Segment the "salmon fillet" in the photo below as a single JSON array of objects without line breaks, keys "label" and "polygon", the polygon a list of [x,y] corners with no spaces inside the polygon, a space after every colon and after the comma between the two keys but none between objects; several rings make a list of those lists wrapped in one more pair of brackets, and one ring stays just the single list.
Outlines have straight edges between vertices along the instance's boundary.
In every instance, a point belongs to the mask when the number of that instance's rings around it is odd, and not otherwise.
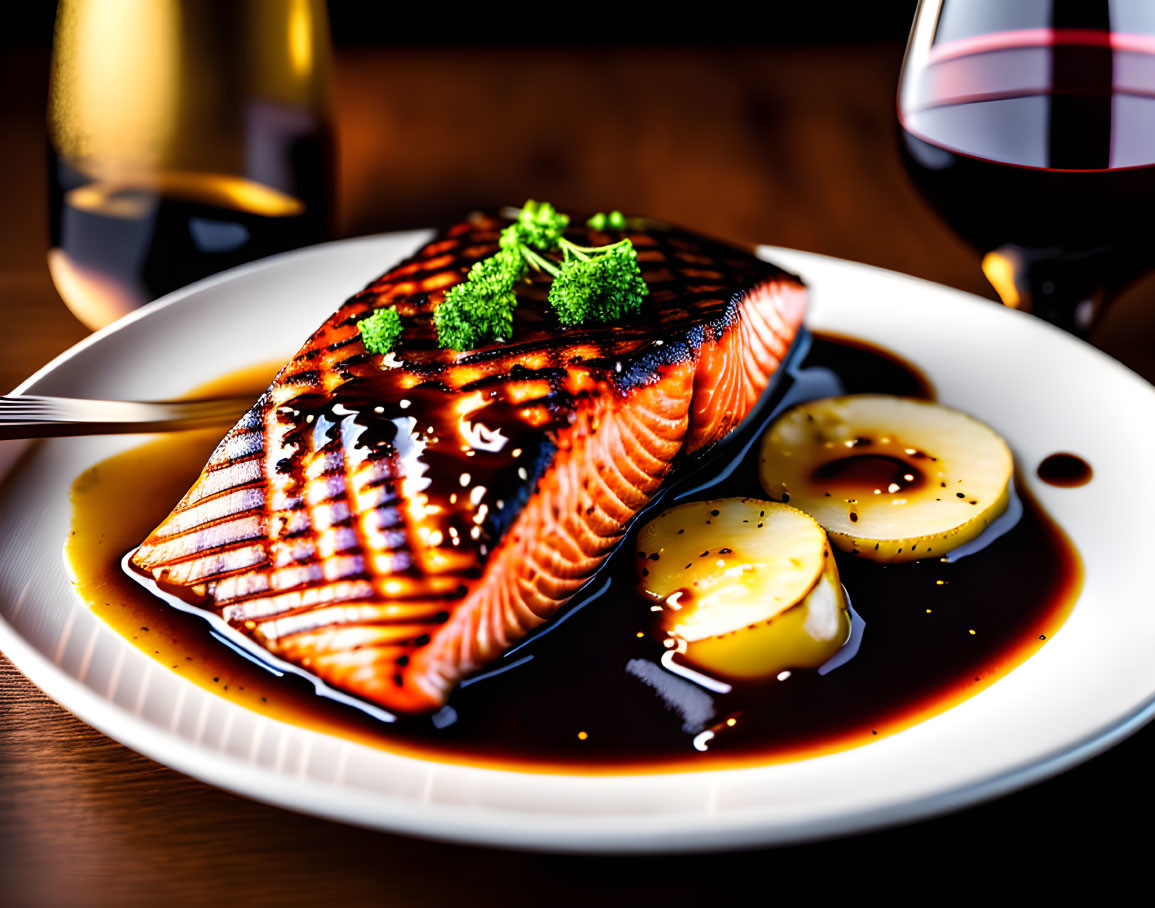
[{"label": "salmon fillet", "polygon": [[[430,314],[472,263],[495,252],[503,220],[479,215],[446,231],[342,305],[279,373],[265,394],[225,437],[190,491],[130,558],[131,565],[167,593],[226,622],[236,633],[327,684],[394,712],[417,713],[441,707],[458,683],[552,617],[598,569],[682,456],[723,439],[751,411],[785,356],[802,321],[807,295],[801,281],[749,253],[655,221],[629,231],[650,293],[640,314],[620,324],[560,329],[545,301],[549,279],[536,275],[519,289],[513,341],[463,353],[438,348]],[[395,305],[405,325],[399,348],[384,358],[365,351],[356,324],[375,308]],[[620,238],[575,226],[566,236],[585,246]]]}]

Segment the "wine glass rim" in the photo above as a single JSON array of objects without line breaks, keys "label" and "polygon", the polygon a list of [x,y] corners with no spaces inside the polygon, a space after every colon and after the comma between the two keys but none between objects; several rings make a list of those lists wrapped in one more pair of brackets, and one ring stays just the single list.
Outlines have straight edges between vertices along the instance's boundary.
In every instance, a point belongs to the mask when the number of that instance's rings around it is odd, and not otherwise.
[{"label": "wine glass rim", "polygon": [[975,54],[1026,47],[1074,46],[1103,47],[1116,51],[1155,53],[1155,35],[1135,33],[1115,32],[1103,29],[1041,28],[1013,29],[955,38],[940,44],[932,44],[927,53],[926,64],[931,65]]}]

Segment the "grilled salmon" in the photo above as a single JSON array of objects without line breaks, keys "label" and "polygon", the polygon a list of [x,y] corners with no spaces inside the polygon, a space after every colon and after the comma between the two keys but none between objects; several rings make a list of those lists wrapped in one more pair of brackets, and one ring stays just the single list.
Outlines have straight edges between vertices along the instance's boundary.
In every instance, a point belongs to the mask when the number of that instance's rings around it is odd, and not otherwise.
[{"label": "grilled salmon", "polygon": [[[264,395],[224,438],[192,488],[130,558],[131,566],[170,594],[217,617],[252,643],[331,686],[394,712],[417,713],[439,708],[459,682],[551,618],[598,569],[681,457],[723,439],[751,411],[788,351],[803,318],[807,295],[800,280],[742,250],[657,222],[631,222],[630,236],[650,292],[640,313],[621,323],[561,329],[545,300],[549,279],[535,274],[519,288],[513,341],[460,353],[438,347],[431,314],[449,288],[463,280],[471,264],[496,252],[502,219],[478,215],[445,231],[342,305],[279,373]],[[398,349],[383,357],[364,349],[357,322],[381,306],[396,306],[405,328]],[[621,238],[573,226],[566,235],[583,246]]]}]

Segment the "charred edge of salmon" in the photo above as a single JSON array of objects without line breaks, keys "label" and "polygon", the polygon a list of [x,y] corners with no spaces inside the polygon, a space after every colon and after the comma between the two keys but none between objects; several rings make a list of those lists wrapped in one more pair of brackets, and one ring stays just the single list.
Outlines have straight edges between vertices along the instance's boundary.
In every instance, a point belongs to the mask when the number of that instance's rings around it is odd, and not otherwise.
[{"label": "charred edge of salmon", "polygon": [[[479,215],[431,241],[350,299],[293,360],[300,366],[347,348],[351,354],[328,365],[343,371],[371,365],[379,359],[363,352],[355,325],[377,307],[395,305],[402,316],[404,331],[397,354],[407,371],[433,380],[449,366],[484,367],[498,361],[563,354],[568,348],[597,348],[608,378],[627,389],[648,381],[656,368],[676,360],[678,346],[698,346],[705,329],[724,330],[736,312],[734,293],[763,282],[780,281],[802,284],[799,278],[744,250],[653,221],[644,232],[631,233],[639,254],[639,264],[652,292],[640,313],[610,325],[591,325],[560,329],[544,299],[549,277],[531,273],[529,282],[518,285],[522,304],[515,312],[515,340],[459,353],[438,348],[430,316],[448,289],[463,280],[472,264],[496,251],[501,222],[485,215]],[[627,339],[643,351],[625,372],[615,372],[617,355],[605,343],[610,339]],[[567,236],[581,243],[598,243],[615,238],[578,225],[567,231]],[[293,374],[294,381],[305,385],[316,376],[307,371]]]}]

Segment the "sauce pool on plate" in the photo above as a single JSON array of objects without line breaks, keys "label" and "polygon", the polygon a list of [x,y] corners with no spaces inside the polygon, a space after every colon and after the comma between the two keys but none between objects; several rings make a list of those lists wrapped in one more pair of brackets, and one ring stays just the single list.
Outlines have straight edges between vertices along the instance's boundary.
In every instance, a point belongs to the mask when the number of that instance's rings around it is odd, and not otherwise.
[{"label": "sauce pool on plate", "polygon": [[1073,454],[1061,452],[1049,455],[1041,461],[1036,471],[1038,478],[1050,485],[1069,488],[1086,485],[1093,477],[1093,470],[1090,464],[1082,458]]},{"label": "sauce pool on plate", "polygon": [[[821,669],[786,672],[769,681],[738,684],[722,694],[664,670],[661,618],[637,592],[633,532],[564,612],[485,671],[465,681],[438,713],[386,723],[350,706],[319,696],[302,677],[276,676],[217,637],[202,618],[169,607],[124,573],[120,562],[163,518],[194,481],[222,433],[215,430],[166,436],[114,456],[83,473],[73,486],[74,525],[66,549],[78,591],[99,616],[141,650],[190,681],[265,715],[382,748],[428,759],[529,771],[636,772],[712,769],[788,761],[859,746],[938,714],[995,682],[1034,653],[1060,628],[1081,589],[1082,564],[1070,541],[1019,484],[1015,505],[960,557],[883,565],[839,552],[835,555],[853,614],[852,640]],[[783,383],[784,394],[721,446],[711,461],[674,479],[637,525],[679,501],[737,496],[760,497],[757,441],[775,414],[792,403],[839,394],[871,391],[933,399],[933,389],[918,369],[877,347],[835,336],[813,336],[809,351]],[[263,389],[272,367],[220,380],[199,393]]]}]

